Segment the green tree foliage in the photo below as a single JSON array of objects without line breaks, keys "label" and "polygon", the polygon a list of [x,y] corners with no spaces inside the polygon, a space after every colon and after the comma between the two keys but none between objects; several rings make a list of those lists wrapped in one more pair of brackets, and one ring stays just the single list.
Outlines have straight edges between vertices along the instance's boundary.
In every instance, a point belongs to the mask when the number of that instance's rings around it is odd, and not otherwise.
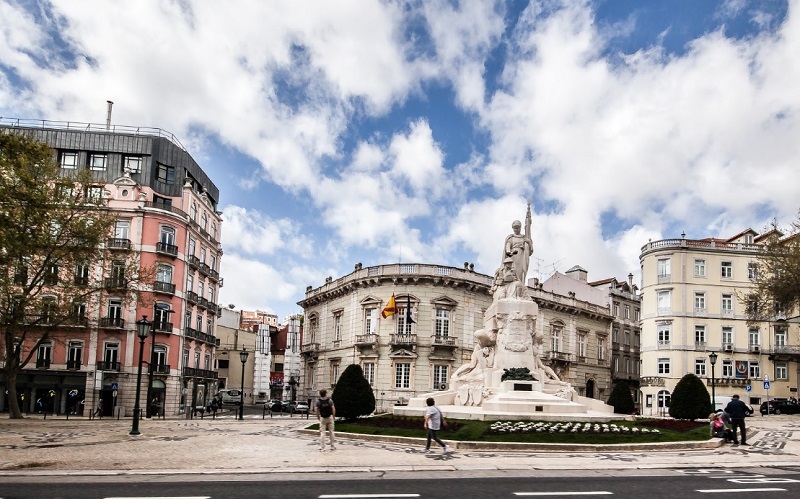
[{"label": "green tree foliage", "polygon": [[[113,284],[117,295],[128,301],[134,296],[130,292],[143,275],[135,254],[131,252],[113,258],[103,248],[103,244],[110,235],[116,218],[106,209],[101,195],[104,184],[98,184],[87,169],[63,171],[54,160],[54,153],[48,146],[17,132],[0,133],[0,332],[4,365],[0,371],[5,377],[11,418],[21,418],[16,389],[17,373],[32,361],[42,343],[66,341],[66,329],[89,326],[89,311],[98,308],[99,291]],[[116,280],[110,284],[103,279],[112,275]]]},{"label": "green tree foliage", "polygon": [[788,236],[784,236],[784,231],[774,223],[770,231],[766,233],[757,263],[757,272],[753,280],[754,288],[745,298],[750,321],[774,320],[778,321],[787,319],[787,314],[800,315],[800,213],[792,223]]},{"label": "green tree foliage", "polygon": [[350,364],[341,375],[336,385],[331,397],[335,403],[337,417],[342,417],[349,420],[354,420],[361,416],[369,415],[375,411],[375,398],[372,389],[364,375],[360,366],[355,364]]},{"label": "green tree foliage", "polygon": [[711,410],[710,396],[705,385],[696,375],[689,373],[684,376],[678,383],[672,393],[669,406],[669,413],[672,418],[679,419],[692,420],[697,419],[706,418]]},{"label": "green tree foliage", "polygon": [[607,403],[614,407],[614,412],[621,414],[630,414],[634,412],[635,408],[635,404],[629,387],[627,383],[623,381],[619,381],[614,387],[610,395]]}]

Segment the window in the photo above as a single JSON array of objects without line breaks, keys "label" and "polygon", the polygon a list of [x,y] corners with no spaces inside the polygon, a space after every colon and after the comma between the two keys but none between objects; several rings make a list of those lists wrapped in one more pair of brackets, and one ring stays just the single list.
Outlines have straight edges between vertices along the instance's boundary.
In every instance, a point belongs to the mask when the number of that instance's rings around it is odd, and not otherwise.
[{"label": "window", "polygon": [[211,304],[215,304],[215,290],[212,284],[209,283],[208,292],[208,300]]},{"label": "window", "polygon": [[174,246],[175,244],[175,240],[176,230],[172,227],[166,226],[162,226],[160,234],[160,241],[163,245],[167,245]]},{"label": "window", "polygon": [[706,325],[695,325],[695,345],[700,348],[705,347],[706,341]]},{"label": "window", "polygon": [[49,368],[51,360],[52,350],[52,344],[49,342],[40,343],[37,353],[36,365],[39,367]]},{"label": "window", "polygon": [[777,380],[784,380],[788,379],[788,368],[787,363],[783,362],[775,363],[775,371],[774,378]]},{"label": "window", "polygon": [[395,365],[395,388],[410,388],[410,375],[411,363],[399,363]]},{"label": "window", "polygon": [[696,359],[695,362],[695,375],[701,377],[707,376],[706,375],[706,364],[705,359]]},{"label": "window", "polygon": [[172,283],[173,269],[170,265],[158,265],[157,270],[156,277],[156,281],[162,283]]},{"label": "window", "polygon": [[189,256],[195,256],[196,245],[196,241],[190,237],[189,241],[189,245],[188,250]]},{"label": "window", "polygon": [[625,305],[624,310],[624,319],[630,319],[630,307],[629,305]]},{"label": "window", "polygon": [[101,154],[93,153],[89,155],[89,169],[93,171],[105,171],[107,162],[107,154]]},{"label": "window", "polygon": [[749,345],[753,346],[756,345],[760,345],[760,332],[758,328],[750,328],[748,333]]},{"label": "window", "polygon": [[196,319],[196,330],[198,331],[202,331],[203,322],[204,318],[202,313],[198,312]]},{"label": "window", "polygon": [[185,312],[184,327],[189,328],[191,328],[192,324],[192,310],[187,308]]},{"label": "window", "polygon": [[722,376],[725,377],[729,378],[733,376],[733,365],[732,360],[728,359],[724,359],[722,362]]},{"label": "window", "polygon": [[705,292],[694,292],[694,301],[695,313],[701,312],[705,312],[706,307]]},{"label": "window", "polygon": [[366,334],[375,334],[377,327],[377,322],[376,313],[377,309],[374,307],[368,307],[364,309],[364,330]]},{"label": "window", "polygon": [[129,239],[129,230],[130,222],[127,220],[118,220],[115,224],[115,236],[114,234],[115,239]]},{"label": "window", "polygon": [[210,234],[212,239],[217,240],[217,226],[215,222],[213,222],[211,223],[211,227]]},{"label": "window", "polygon": [[61,152],[59,161],[62,169],[76,169],[78,164],[78,152]]},{"label": "window", "polygon": [[749,262],[748,265],[748,279],[753,280],[757,279],[758,275],[758,263],[756,262]]},{"label": "window", "polygon": [[194,278],[193,274],[188,274],[187,279],[187,287],[186,291],[189,292],[193,292],[194,288]]},{"label": "window", "polygon": [[83,343],[80,341],[71,341],[68,343],[67,360],[67,369],[77,369],[82,365]]},{"label": "window", "polygon": [[123,165],[125,170],[132,174],[141,173],[142,169],[143,159],[142,157],[130,156],[125,156],[123,159]]},{"label": "window", "polygon": [[724,278],[732,278],[733,269],[733,265],[732,262],[728,261],[724,261],[722,262],[721,263],[721,277]]},{"label": "window", "polygon": [[104,362],[108,364],[110,368],[119,361],[119,343],[106,343],[104,349]]},{"label": "window", "polygon": [[45,324],[49,324],[53,323],[56,319],[57,304],[56,297],[52,296],[44,296],[42,300],[41,311],[41,322]]},{"label": "window", "polygon": [[210,354],[206,353],[204,356],[204,369],[206,370],[210,370],[211,364],[211,358]]},{"label": "window", "polygon": [[216,359],[217,367],[219,369],[228,369],[229,367],[229,360],[227,359]]},{"label": "window", "polygon": [[671,274],[671,259],[659,259],[657,262],[658,278],[669,277]]},{"label": "window", "polygon": [[630,345],[631,335],[629,331],[625,331],[624,336],[624,345],[625,347],[629,347]]},{"label": "window", "polygon": [[166,303],[156,303],[154,307],[154,320],[157,325],[158,329],[164,330],[167,328],[167,324],[169,324],[169,317],[172,311],[170,309],[170,304]]},{"label": "window", "polygon": [[85,319],[87,312],[87,303],[83,302],[76,301],[72,303],[72,307],[70,313],[70,314],[73,319]]},{"label": "window", "polygon": [[59,278],[59,269],[58,265],[51,265],[46,268],[45,273],[43,280],[45,285],[53,286],[58,284]]},{"label": "window", "polygon": [[125,262],[121,261],[113,261],[112,264],[111,273],[112,279],[116,284],[118,286],[122,286],[126,285],[122,282],[125,280]]},{"label": "window", "polygon": [[190,352],[188,349],[184,349],[182,357],[183,367],[189,367],[189,358]]},{"label": "window", "polygon": [[162,345],[156,345],[154,348],[154,364],[157,366],[165,366],[167,363],[167,348]]},{"label": "window", "polygon": [[775,347],[786,347],[787,341],[787,329],[785,326],[781,327],[780,326],[775,328]]},{"label": "window", "polygon": [[197,369],[201,368],[200,367],[200,362],[201,354],[200,350],[196,350],[195,352],[194,359],[194,367]]},{"label": "window", "polygon": [[615,327],[612,330],[612,343],[618,343],[619,341],[619,328]]},{"label": "window", "polygon": [[733,294],[723,294],[721,298],[721,311],[723,315],[733,315]]},{"label": "window", "polygon": [[706,277],[706,261],[703,259],[695,259],[694,264],[694,277]]},{"label": "window", "polygon": [[396,315],[397,319],[397,334],[404,335],[409,335],[413,333],[412,326],[414,323],[413,318],[410,322],[406,319],[411,316],[408,314],[407,316],[407,307],[399,307]]},{"label": "window", "polygon": [[450,318],[449,316],[450,310],[437,308],[435,312],[436,316],[435,323],[435,336],[439,338],[449,337],[449,332]]},{"label": "window", "polygon": [[74,281],[76,285],[87,285],[89,280],[89,265],[85,263],[79,263],[75,265],[75,270],[74,277],[75,281]]},{"label": "window", "polygon": [[619,304],[615,302],[613,304],[613,308],[612,313],[614,317],[619,317]]},{"label": "window", "polygon": [[600,362],[601,361],[605,359],[606,341],[606,337],[604,336],[598,336],[598,349],[597,358]]},{"label": "window", "polygon": [[337,312],[334,316],[334,320],[333,331],[334,341],[341,341],[342,319],[342,312]]},{"label": "window", "polygon": [[634,311],[634,321],[639,321],[640,319],[640,310],[639,308],[635,308]]},{"label": "window", "polygon": [[209,316],[206,322],[206,333],[209,335],[213,335],[213,328],[211,316],[213,314],[209,314]]},{"label": "window", "polygon": [[657,362],[657,366],[658,374],[671,374],[671,362],[669,358],[658,358]]},{"label": "window", "polygon": [[577,353],[579,357],[586,357],[586,342],[587,334],[578,334],[577,339],[578,352]]},{"label": "window", "polygon": [[760,366],[758,361],[751,361],[748,363],[749,377],[752,379],[758,379],[761,377],[760,372]]},{"label": "window", "polygon": [[199,259],[201,263],[205,263],[206,261],[206,249],[203,247],[201,247],[200,252]]},{"label": "window", "polygon": [[670,342],[670,325],[662,324],[663,325],[658,325],[657,329],[658,345],[668,345]]},{"label": "window", "polygon": [[205,288],[205,284],[203,280],[199,280],[198,283],[198,297],[202,298],[204,296]]},{"label": "window", "polygon": [[721,333],[723,345],[728,344],[733,345],[733,328],[729,326],[724,326]]},{"label": "window", "polygon": [[162,164],[158,164],[157,177],[157,181],[167,184],[174,184],[175,180],[175,169],[174,167]]},{"label": "window", "polygon": [[671,291],[667,290],[663,290],[661,291],[657,291],[657,307],[659,311],[667,311],[671,310]]},{"label": "window", "polygon": [[110,319],[118,320],[122,318],[122,300],[116,299],[109,300],[107,311],[108,315],[106,316]]},{"label": "window", "polygon": [[552,326],[551,343],[551,350],[554,352],[561,352],[562,344],[562,326]]},{"label": "window", "polygon": [[365,378],[371,386],[374,386],[375,378],[375,363],[373,362],[363,363],[362,368]]},{"label": "window", "polygon": [[101,202],[103,189],[98,186],[86,186],[86,198],[87,202],[97,204]]},{"label": "window", "polygon": [[615,356],[613,356],[612,361],[612,372],[614,373],[618,373],[619,371],[619,357]]},{"label": "window", "polygon": [[209,268],[212,270],[216,270],[216,256],[213,254],[209,254]]},{"label": "window", "polygon": [[190,219],[196,222],[197,218],[197,205],[193,202],[190,207]]},{"label": "window", "polygon": [[205,231],[207,231],[208,219],[207,215],[204,211],[201,215],[201,220],[200,224],[201,228]]}]

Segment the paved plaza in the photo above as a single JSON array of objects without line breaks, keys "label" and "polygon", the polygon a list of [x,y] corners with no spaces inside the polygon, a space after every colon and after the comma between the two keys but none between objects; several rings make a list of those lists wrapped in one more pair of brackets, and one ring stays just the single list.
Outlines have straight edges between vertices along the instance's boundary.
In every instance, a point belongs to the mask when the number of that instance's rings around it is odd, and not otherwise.
[{"label": "paved plaza", "polygon": [[107,419],[98,420],[31,417],[23,420],[0,419],[0,476],[175,474],[223,473],[228,474],[405,471],[536,470],[639,470],[690,467],[800,467],[800,416],[788,415],[748,418],[750,446],[719,445],[717,440],[682,446],[659,444],[640,447],[623,445],[583,450],[562,449],[554,451],[542,445],[493,445],[483,447],[451,442],[451,454],[423,453],[423,438],[386,441],[338,436],[337,451],[319,452],[316,434],[301,430],[313,420],[284,417],[252,417],[239,421],[230,415],[214,419],[174,419],[141,421],[139,436],[130,436],[131,419]]}]

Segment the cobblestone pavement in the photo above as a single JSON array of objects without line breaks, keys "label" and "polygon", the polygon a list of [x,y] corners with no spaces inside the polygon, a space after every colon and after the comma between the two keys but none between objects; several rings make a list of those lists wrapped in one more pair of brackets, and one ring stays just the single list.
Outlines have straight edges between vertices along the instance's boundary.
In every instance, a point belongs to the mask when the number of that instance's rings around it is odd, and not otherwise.
[{"label": "cobblestone pavement", "polygon": [[319,452],[317,436],[298,431],[313,421],[295,418],[248,418],[241,422],[232,417],[198,420],[177,419],[141,421],[139,436],[129,436],[131,420],[102,419],[98,420],[51,418],[46,419],[0,420],[0,476],[72,474],[202,473],[221,472],[230,473],[396,471],[478,470],[643,469],[694,467],[800,467],[800,415],[777,416],[748,418],[748,446],[720,446],[680,450],[659,450],[658,445],[647,448],[621,447],[619,451],[547,452],[538,449],[516,450],[501,447],[490,450],[461,450],[456,446],[450,454],[422,453],[424,441],[420,439],[405,439],[400,443],[338,437],[336,451]]}]

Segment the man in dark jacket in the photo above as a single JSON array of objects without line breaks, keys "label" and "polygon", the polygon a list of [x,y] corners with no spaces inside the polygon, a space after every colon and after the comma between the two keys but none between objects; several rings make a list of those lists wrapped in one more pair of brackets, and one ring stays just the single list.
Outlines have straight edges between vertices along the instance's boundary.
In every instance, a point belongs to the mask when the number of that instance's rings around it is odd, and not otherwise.
[{"label": "man in dark jacket", "polygon": [[739,441],[737,435],[737,429],[741,429],[741,445],[748,445],[746,442],[746,438],[745,417],[748,411],[747,405],[739,399],[739,394],[732,395],[732,399],[726,406],[724,412],[728,414],[730,418],[733,431],[733,437],[734,445],[738,445]]}]

